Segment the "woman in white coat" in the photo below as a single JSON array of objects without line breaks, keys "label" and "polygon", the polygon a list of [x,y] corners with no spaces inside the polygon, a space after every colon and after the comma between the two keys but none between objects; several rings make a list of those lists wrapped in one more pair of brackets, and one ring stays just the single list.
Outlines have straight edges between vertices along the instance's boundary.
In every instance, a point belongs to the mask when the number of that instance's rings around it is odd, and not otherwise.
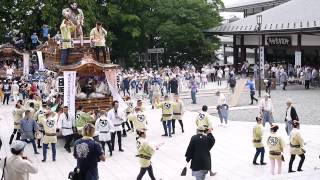
[{"label": "woman in white coat", "polygon": [[106,116],[106,112],[105,110],[101,110],[102,117],[98,118],[95,124],[96,130],[99,136],[99,142],[101,143],[104,153],[105,151],[105,144],[107,144],[109,149],[110,156],[112,156],[111,138],[111,132],[114,132],[114,128],[113,124],[110,119]]}]

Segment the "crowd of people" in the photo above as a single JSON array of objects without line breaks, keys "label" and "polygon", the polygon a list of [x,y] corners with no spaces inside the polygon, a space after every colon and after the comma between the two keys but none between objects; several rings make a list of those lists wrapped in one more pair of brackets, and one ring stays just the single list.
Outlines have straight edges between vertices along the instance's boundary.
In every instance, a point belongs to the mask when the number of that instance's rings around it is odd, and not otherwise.
[{"label": "crowd of people", "polygon": [[[128,131],[135,131],[138,145],[137,154],[141,167],[137,179],[141,179],[147,170],[151,179],[155,179],[151,163],[151,159],[154,153],[161,145],[153,146],[145,139],[148,127],[148,118],[146,114],[146,104],[149,97],[153,108],[162,110],[161,120],[164,133],[162,136],[171,138],[177,133],[175,121],[179,122],[182,134],[185,130],[183,120],[184,106],[179,97],[182,88],[192,88],[193,83],[200,87],[205,81],[201,81],[201,74],[192,67],[190,69],[166,68],[161,72],[143,70],[140,75],[133,71],[123,71],[119,76],[119,85],[127,106],[125,110],[119,108],[119,101],[113,101],[111,110],[101,109],[85,112],[83,107],[77,107],[75,120],[69,117],[69,110],[67,106],[63,106],[63,100],[57,89],[57,80],[53,73],[38,83],[25,81],[20,82],[8,80],[1,85],[5,96],[4,101],[11,103],[10,96],[15,104],[13,112],[14,128],[9,142],[13,156],[6,160],[5,177],[21,176],[26,177],[25,173],[17,174],[12,165],[23,161],[25,166],[30,167],[26,173],[36,173],[37,169],[22,151],[30,142],[35,154],[40,154],[39,149],[42,149],[43,162],[48,161],[47,154],[49,144],[51,144],[52,156],[52,161],[57,161],[58,156],[56,148],[59,135],[65,140],[64,149],[69,153],[73,152],[73,156],[77,159],[77,169],[71,175],[85,176],[89,179],[98,179],[98,172],[97,163],[106,159],[106,144],[108,148],[109,156],[113,156],[117,137],[118,149],[120,153],[125,151],[122,138],[126,138]],[[270,150],[270,158],[272,174],[275,174],[274,170],[276,161],[279,168],[277,172],[281,174],[281,161],[285,144],[283,138],[277,134],[278,126],[274,124],[273,115],[273,106],[270,95],[266,94],[259,102],[260,116],[257,117],[257,124],[254,128],[253,135],[253,143],[257,150],[253,161],[253,165],[258,165],[257,158],[261,155],[260,164],[265,165],[264,158],[263,127],[267,121],[271,127],[271,134],[267,139],[267,145]],[[215,140],[211,133],[213,126],[208,112],[208,107],[204,105],[195,120],[198,133],[191,140],[186,153],[186,162],[191,161],[192,174],[199,179],[204,179],[207,173],[211,172],[210,150],[214,144]],[[292,101],[288,100],[287,104],[288,108],[286,114],[286,131],[290,138],[291,157],[288,172],[294,172],[292,165],[296,155],[302,157],[297,170],[302,172],[302,167],[305,157],[304,142],[299,130],[300,125],[296,110],[292,105]],[[221,121],[221,126],[227,127],[228,121],[229,107],[225,95],[218,91],[218,104],[217,108],[219,117]],[[200,81],[196,81],[196,77],[200,77]],[[211,77],[209,72],[205,77]],[[201,165],[202,161],[207,163]],[[202,72],[206,72],[205,67]]]}]

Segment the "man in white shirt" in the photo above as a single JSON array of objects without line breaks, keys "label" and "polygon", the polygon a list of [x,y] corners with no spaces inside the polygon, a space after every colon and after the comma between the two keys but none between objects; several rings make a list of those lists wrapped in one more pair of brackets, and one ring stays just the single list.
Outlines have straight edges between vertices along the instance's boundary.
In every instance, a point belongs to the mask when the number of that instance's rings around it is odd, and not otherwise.
[{"label": "man in white shirt", "polygon": [[107,31],[102,27],[102,23],[101,22],[97,22],[96,25],[96,27],[91,30],[90,35],[90,39],[91,41],[94,45],[95,52],[96,54],[96,58],[99,63],[99,55],[100,49],[103,53],[104,61],[105,64],[106,62],[106,51],[105,42],[106,42],[105,38],[107,35]]},{"label": "man in white shirt", "polygon": [[273,120],[273,106],[272,101],[269,94],[266,93],[264,97],[260,102],[260,107],[259,105],[260,111],[261,115],[262,113],[263,121],[263,126],[265,126],[265,123],[268,122],[269,122],[270,126],[272,126]]},{"label": "man in white shirt", "polygon": [[112,106],[113,107],[112,109],[108,111],[107,116],[108,120],[109,118],[113,124],[114,128],[114,132],[111,133],[111,139],[112,151],[114,151],[115,139],[115,135],[117,134],[118,139],[119,151],[121,152],[125,151],[122,148],[121,134],[122,130],[122,125],[124,117],[123,116],[123,112],[120,112],[119,109],[119,102],[117,101],[113,101]]},{"label": "man in white shirt", "polygon": [[[217,91],[216,94],[218,97],[218,101],[217,106],[218,114],[220,119],[220,123],[221,123],[219,126],[227,127],[227,124],[229,112],[229,106],[228,108],[226,97],[219,91]],[[223,124],[223,120],[225,121],[225,125]]]},{"label": "man in white shirt", "polygon": [[4,159],[0,162],[1,169],[4,169],[4,176],[3,174],[4,180],[28,180],[30,179],[29,174],[35,174],[38,172],[38,168],[33,164],[31,160],[30,160],[25,156],[23,154],[24,149],[27,143],[22,141],[15,141],[11,146],[11,150],[12,156]]}]

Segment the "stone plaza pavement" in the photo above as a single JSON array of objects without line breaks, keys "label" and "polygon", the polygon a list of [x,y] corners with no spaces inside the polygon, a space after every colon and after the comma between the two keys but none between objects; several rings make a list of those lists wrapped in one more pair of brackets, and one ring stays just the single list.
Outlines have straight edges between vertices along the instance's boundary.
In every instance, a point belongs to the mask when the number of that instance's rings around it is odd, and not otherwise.
[{"label": "stone plaza pavement", "polygon": [[[301,123],[305,124],[316,125],[320,125],[320,115],[319,111],[320,103],[320,89],[316,88],[312,88],[306,91],[302,85],[290,85],[287,87],[287,91],[283,91],[278,85],[276,90],[271,90],[271,96],[274,107],[274,116],[275,122],[281,123],[284,121],[286,109],[286,102],[288,98],[291,98],[296,109]],[[209,106],[209,112],[214,114],[216,113],[217,97],[214,93],[218,90],[226,94],[228,100],[230,92],[227,88],[224,80],[221,86],[217,86],[217,83],[209,83],[209,86],[205,89],[200,89],[197,98],[198,104],[196,105],[191,104],[190,94],[189,90],[184,90],[183,95],[185,104],[188,110],[200,110],[201,106],[205,104]],[[236,121],[246,121],[255,122],[255,118],[259,113],[257,104],[250,105],[250,96],[246,89],[240,96],[239,102],[237,107],[231,109],[230,115],[230,119]],[[258,98],[258,91],[256,91],[255,97]],[[262,98],[265,93],[262,89]]]},{"label": "stone plaza pavement", "polygon": [[[279,175],[271,176],[269,162],[266,154],[265,161],[269,164],[266,166],[252,166],[252,160],[255,150],[252,144],[251,134],[254,123],[250,122],[242,122],[232,121],[227,128],[217,127],[218,121],[216,117],[212,117],[212,121],[214,126],[213,134],[216,139],[216,143],[211,151],[212,161],[212,169],[218,174],[214,177],[207,177],[207,179],[222,180],[234,180],[253,179],[268,180],[272,179],[283,180],[289,179],[300,180],[320,180],[320,170],[314,167],[320,167],[320,161],[319,157],[320,151],[320,126],[314,125],[302,125],[301,130],[306,143],[306,160],[303,168],[305,172],[301,173],[288,174],[289,149],[287,144],[285,151],[286,161],[283,166],[283,174]],[[149,141],[155,144],[165,143],[155,154],[152,159],[152,163],[155,175],[157,179],[168,180],[193,180],[190,168],[186,177],[181,177],[180,174],[182,169],[186,164],[184,155],[191,136],[195,134],[195,118],[197,114],[194,112],[186,112],[183,118],[185,126],[185,133],[181,134],[179,123],[176,121],[176,134],[171,138],[160,137],[163,132],[162,125],[160,122],[160,110],[148,110],[149,129],[147,134]],[[135,135],[129,133],[128,137],[124,139],[123,145],[125,152],[119,152],[116,143],[114,154],[111,158],[107,158],[106,162],[99,163],[100,180],[131,180],[135,179],[139,171],[138,159],[135,157],[136,151]],[[59,140],[56,163],[51,161],[51,150],[49,149],[48,159],[46,163],[42,163],[42,154],[38,155],[34,155],[30,143],[26,148],[25,153],[39,168],[38,174],[30,176],[32,180],[66,180],[68,172],[75,167],[76,161],[72,156],[63,149],[63,141]],[[8,145],[8,140],[13,128],[13,123],[11,113],[14,105],[6,106],[0,105],[0,135],[4,143],[4,147],[0,153],[0,158],[10,154]],[[288,138],[285,133],[283,124],[280,124],[280,133],[288,144]],[[265,139],[269,132],[268,127],[265,128]],[[299,158],[296,158],[294,165],[296,169]],[[143,180],[149,179],[147,172]],[[239,111],[240,116],[243,111]]]}]

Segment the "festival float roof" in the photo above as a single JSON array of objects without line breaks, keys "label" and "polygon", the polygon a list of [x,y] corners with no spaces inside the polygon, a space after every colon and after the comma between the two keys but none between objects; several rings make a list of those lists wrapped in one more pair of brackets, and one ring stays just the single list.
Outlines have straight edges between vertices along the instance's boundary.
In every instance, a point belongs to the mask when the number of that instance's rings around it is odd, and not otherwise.
[{"label": "festival float roof", "polygon": [[81,60],[74,64],[63,66],[57,66],[60,72],[65,71],[76,71],[82,73],[88,73],[89,76],[91,74],[102,73],[107,70],[114,69],[118,69],[119,67],[119,65],[115,64],[106,64],[98,62],[94,60],[91,54],[85,54],[83,58]]},{"label": "festival float roof", "polygon": [[234,22],[228,23],[205,31],[209,34],[225,34],[223,35],[231,34],[257,34],[257,28],[256,15],[262,15],[262,20],[261,33],[267,34],[278,33],[286,33],[311,32],[320,32],[320,13],[319,9],[320,5],[320,0],[292,0],[285,3],[270,9]]},{"label": "festival float roof", "polygon": [[14,55],[16,55],[23,56],[23,52],[21,52],[18,50],[14,48],[15,47],[9,44],[4,44],[6,45],[1,45],[0,48],[0,55],[6,57],[10,57]]}]

